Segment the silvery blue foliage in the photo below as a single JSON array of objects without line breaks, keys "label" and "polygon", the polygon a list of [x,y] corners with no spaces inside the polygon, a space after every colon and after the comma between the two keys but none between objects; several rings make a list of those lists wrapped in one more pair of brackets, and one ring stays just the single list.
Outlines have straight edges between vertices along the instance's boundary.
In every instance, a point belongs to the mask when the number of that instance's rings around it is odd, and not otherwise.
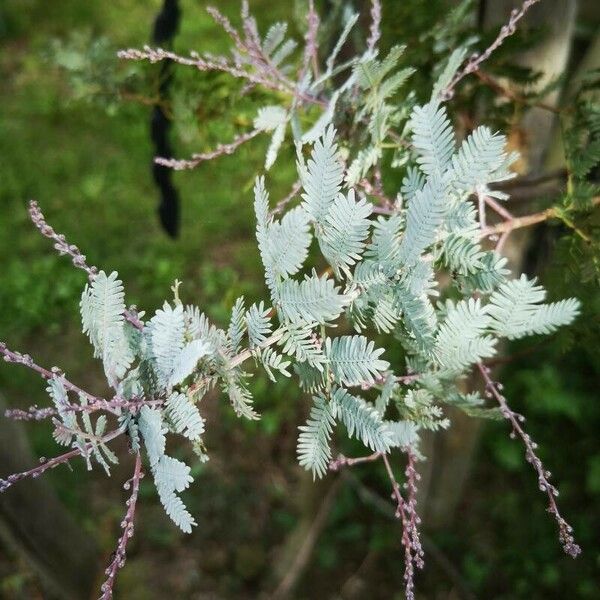
[{"label": "silvery blue foliage", "polygon": [[[449,427],[442,405],[451,404],[474,416],[496,416],[478,396],[461,394],[453,383],[479,362],[494,355],[499,339],[551,332],[575,318],[579,306],[574,298],[544,305],[544,288],[526,278],[508,279],[504,259],[480,246],[477,218],[470,196],[507,177],[513,156],[504,153],[505,139],[483,127],[476,130],[456,149],[453,128],[440,101],[415,107],[409,120],[415,157],[400,190],[404,200],[389,215],[373,218],[373,203],[345,179],[341,146],[330,124],[314,142],[305,161],[302,143],[297,146],[297,168],[303,191],[301,203],[277,219],[271,213],[264,177],[257,177],[254,189],[257,240],[270,299],[246,307],[243,297],[235,302],[227,332],[211,324],[198,308],[167,301],[136,333],[122,317],[125,308],[123,286],[116,273],[100,273],[84,291],[81,303],[83,327],[104,364],[109,382],[124,393],[162,399],[161,405],[122,417],[122,424],[146,451],[159,496],[169,517],[186,532],[195,524],[179,495],[191,482],[189,466],[165,454],[167,433],[181,434],[201,449],[205,423],[196,405],[197,399],[219,382],[239,417],[258,419],[242,362],[251,356],[271,380],[297,374],[300,387],[313,395],[314,403],[307,423],[299,429],[298,456],[301,465],[322,477],[331,457],[331,439],[337,422],[372,451],[385,453],[403,444],[418,449],[419,430]],[[417,375],[407,384],[368,335],[372,330],[397,337],[406,350],[408,365]],[[64,443],[85,443],[67,432],[80,430],[71,412],[60,411],[63,395],[58,378],[51,383],[51,393],[64,423],[57,436]],[[461,299],[434,303],[439,291],[437,272],[452,269]],[[370,73],[384,88],[397,52],[385,63],[365,63],[354,71],[360,81]],[[314,240],[332,271],[319,274],[305,265]],[[271,107],[260,112],[256,124],[266,129],[279,126],[280,112]],[[99,435],[106,423],[84,417],[82,430]],[[102,447],[90,447],[91,455],[105,467],[113,459]],[[358,334],[332,335],[343,318],[347,318]],[[379,389],[375,404],[350,389]],[[369,115],[386,102],[372,98],[364,106]],[[404,80],[404,74],[389,83],[392,87]]]},{"label": "silvery blue foliage", "polygon": [[[35,202],[29,209],[35,225],[90,278],[80,299],[82,325],[115,393],[111,402],[87,394],[69,382],[62,373],[42,370],[29,357],[0,347],[5,360],[30,366],[47,378],[56,441],[73,449],[50,467],[79,454],[108,470],[118,460],[105,443],[124,433],[136,458],[133,499],[137,497],[143,449],[164,511],[186,533],[197,523],[180,496],[193,481],[189,465],[166,454],[168,434],[186,437],[201,463],[208,459],[203,437],[206,427],[198,401],[219,386],[239,418],[258,420],[244,364],[249,359],[271,379],[296,376],[299,387],[313,398],[307,421],[299,427],[297,453],[299,465],[321,478],[331,465],[333,438],[339,424],[379,458],[396,449],[408,451],[407,501],[398,502],[398,515],[416,527],[414,457],[418,457],[421,431],[445,429],[451,425],[445,409],[448,404],[476,417],[509,419],[516,430],[520,427],[481,362],[494,355],[501,339],[551,333],[576,318],[580,304],[573,298],[545,304],[546,290],[527,277],[511,278],[506,259],[482,246],[482,224],[473,199],[507,199],[491,186],[509,178],[516,155],[505,151],[506,138],[484,126],[478,127],[457,147],[455,131],[442,101],[467,52],[462,47],[451,53],[428,102],[420,106],[409,91],[399,103],[397,94],[414,70],[398,67],[405,48],[396,45],[384,58],[370,40],[366,51],[342,63],[337,59],[359,16],[346,11],[343,28],[321,71],[310,68],[311,59],[317,64],[317,19],[311,8],[304,56],[296,83],[290,79],[296,42],[286,37],[287,24],[274,23],[263,38],[243,4],[244,39],[216,9],[209,10],[234,39],[233,59],[193,56],[188,59],[161,50],[125,51],[126,58],[177,61],[206,70],[222,70],[278,92],[276,102],[258,109],[253,131],[195,161],[176,161],[170,166],[196,166],[200,160],[229,153],[261,131],[271,136],[263,168],[272,169],[290,126],[296,153],[297,185],[287,201],[271,207],[264,175],[256,176],[254,188],[256,237],[266,285],[265,298],[247,307],[243,296],[235,301],[226,330],[210,322],[197,306],[181,304],[176,284],[173,297],[147,319],[126,307],[124,287],[115,271],[109,275],[86,264],[85,257],[47,224]],[[558,522],[562,544],[573,557],[580,551],[555,505],[554,491],[526,433],[520,433]],[[477,392],[464,392],[456,383],[477,365],[500,405],[491,409]],[[381,166],[386,148],[395,148],[389,165],[405,170],[402,184],[389,200],[383,193]],[[405,365],[389,364],[384,351],[392,337],[403,346]],[[409,534],[407,569],[421,557],[416,530]],[[106,435],[107,417],[90,414],[103,408],[117,417],[118,428]],[[0,482],[2,492],[20,478],[44,471],[42,467]],[[513,12],[501,35],[510,35],[523,13]],[[123,536],[129,536],[133,513],[127,512]],[[407,597],[412,598],[412,575],[406,572]],[[372,2],[373,34],[380,3]],[[319,107],[316,115],[303,111],[303,103]],[[300,202],[282,210],[300,191]],[[113,582],[102,590],[109,599]],[[77,394],[78,403],[69,402],[69,394]]]}]

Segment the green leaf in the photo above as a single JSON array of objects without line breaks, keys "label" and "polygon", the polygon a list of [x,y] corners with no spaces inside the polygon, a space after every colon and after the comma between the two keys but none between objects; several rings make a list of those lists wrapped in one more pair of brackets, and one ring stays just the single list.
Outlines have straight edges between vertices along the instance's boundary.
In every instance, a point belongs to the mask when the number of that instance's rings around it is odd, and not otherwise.
[{"label": "green leaf", "polygon": [[302,195],[304,208],[311,218],[318,223],[322,223],[328,214],[330,207],[340,190],[343,178],[343,165],[334,140],[336,132],[331,125],[326,130],[322,137],[316,141],[306,167],[299,164],[298,168],[304,190]]},{"label": "green leaf", "polygon": [[383,353],[385,349],[375,349],[374,343],[363,336],[357,335],[353,336],[343,336],[332,339],[326,337],[325,344],[325,355],[328,359],[330,368],[336,380],[342,384],[352,386],[375,383],[389,367],[389,363],[379,358]]},{"label": "green leaf", "polygon": [[331,451],[329,445],[330,438],[335,421],[330,407],[323,397],[314,397],[310,415],[305,425],[300,426],[297,451],[299,464],[307,470],[312,471],[313,479],[322,477],[326,472],[331,456]]},{"label": "green leaf", "polygon": [[314,272],[312,276],[306,276],[304,280],[300,282],[291,279],[282,281],[277,289],[275,304],[281,319],[288,322],[295,323],[310,321],[323,324],[335,320],[341,313],[349,298],[339,293],[339,287],[335,287],[335,282],[325,276],[319,278]]},{"label": "green leaf", "polygon": [[363,444],[376,452],[386,452],[390,449],[391,438],[389,430],[382,420],[378,411],[360,397],[354,396],[342,388],[334,388],[331,395],[331,408],[334,418],[341,420],[347,428],[349,436],[361,440]]}]

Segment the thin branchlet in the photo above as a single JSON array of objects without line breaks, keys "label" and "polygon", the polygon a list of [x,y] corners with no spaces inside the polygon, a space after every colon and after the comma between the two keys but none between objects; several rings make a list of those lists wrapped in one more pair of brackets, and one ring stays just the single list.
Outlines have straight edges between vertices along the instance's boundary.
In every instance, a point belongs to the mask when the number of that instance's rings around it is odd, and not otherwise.
[{"label": "thin branchlet", "polygon": [[4,342],[0,342],[0,354],[5,362],[9,363],[22,365],[32,370],[40,375],[43,379],[48,380],[60,378],[62,383],[66,390],[71,391],[86,398],[91,403],[98,403],[106,402],[106,400],[93,395],[66,379],[62,370],[57,367],[52,367],[51,370],[46,369],[37,364],[29,354],[25,354],[15,351],[11,351]]},{"label": "thin branchlet", "polygon": [[381,28],[382,8],[380,0],[371,0],[371,8],[370,13],[371,19],[371,23],[369,31],[369,37],[367,41],[367,47],[370,52],[374,52],[381,37]]},{"label": "thin branchlet", "polygon": [[305,45],[302,64],[299,74],[299,80],[302,81],[311,66],[315,77],[318,77],[318,30],[320,21],[314,5],[314,0],[309,0],[307,16],[307,30],[305,36]]},{"label": "thin branchlet", "polygon": [[328,467],[330,471],[336,472],[340,471],[344,467],[351,467],[356,465],[374,461],[378,460],[381,456],[381,452],[376,452],[370,455],[362,457],[349,458],[340,453],[335,459],[330,462]]},{"label": "thin branchlet", "polygon": [[[407,509],[407,503],[403,497],[401,491],[400,486],[396,479],[387,456],[388,455],[382,454],[382,459],[384,463],[386,471],[392,487],[392,498],[396,504],[396,510],[395,514],[396,518],[401,519],[402,525],[402,535],[401,542],[404,548],[405,556],[405,570],[404,574],[405,590],[405,595],[407,600],[415,600],[414,587],[415,589],[414,579],[415,567],[422,568],[424,564],[423,559],[423,553],[416,528],[416,521],[413,523],[411,519],[417,519],[416,512],[412,513]],[[419,545],[414,545],[415,537]]]},{"label": "thin branchlet", "polygon": [[370,463],[381,459],[392,488],[391,498],[396,505],[395,516],[402,524],[402,533],[401,542],[404,548],[405,556],[405,569],[404,576],[406,600],[414,600],[414,579],[415,567],[420,569],[424,567],[424,554],[418,529],[421,520],[416,509],[417,499],[417,482],[421,479],[416,469],[416,457],[414,451],[410,448],[404,448],[407,455],[407,466],[405,470],[406,482],[404,486],[407,491],[407,500],[403,497],[400,485],[395,476],[388,457],[385,453],[378,452],[362,457],[349,458],[341,454],[331,461],[328,467],[330,471],[337,472],[346,467],[351,467],[361,464]]},{"label": "thin branchlet", "polygon": [[213,150],[208,152],[193,154],[190,159],[177,159],[161,157],[155,157],[155,163],[177,170],[183,170],[192,169],[204,162],[226,155],[232,155],[239,147],[255,137],[262,131],[255,129],[251,131],[237,136],[232,142],[220,144]]},{"label": "thin branchlet", "polygon": [[284,92],[288,89],[280,82],[271,80],[232,64],[223,57],[215,57],[201,56],[197,53],[193,52],[187,57],[182,56],[162,48],[152,48],[148,46],[144,46],[142,50],[136,49],[132,49],[122,50],[118,52],[118,57],[122,59],[131,60],[147,60],[152,63],[168,60],[186,66],[192,66],[201,71],[219,71],[228,73],[235,78],[244,79],[254,84],[263,86],[276,91]]},{"label": "thin branchlet", "polygon": [[[40,458],[40,465],[27,471],[11,474],[4,479],[0,479],[0,493],[4,492],[17,482],[29,478],[35,479],[46,472],[62,464],[68,463],[72,459],[85,454],[92,448],[93,444],[86,444],[85,446],[79,447],[51,459]],[[101,437],[100,442],[105,444],[119,436],[123,433],[123,429],[119,428]]]},{"label": "thin branchlet", "polygon": [[301,180],[297,180],[293,185],[289,193],[283,198],[279,201],[270,213],[271,218],[272,217],[283,212],[284,208],[296,197],[302,188]]},{"label": "thin branchlet", "polygon": [[463,67],[453,77],[448,85],[442,93],[442,99],[447,100],[451,99],[454,94],[456,86],[464,77],[478,71],[482,63],[488,59],[496,49],[500,47],[506,39],[514,34],[518,23],[533,5],[539,2],[539,0],[525,0],[519,9],[513,9],[510,14],[508,22],[503,25],[494,41],[481,53],[475,53],[470,56]]},{"label": "thin branchlet", "polygon": [[412,546],[413,559],[417,567],[421,569],[424,567],[424,554],[420,538],[418,527],[421,521],[416,509],[417,501],[417,485],[421,478],[416,469],[416,459],[415,452],[410,448],[406,448],[407,464],[405,471],[406,481],[404,485],[407,491],[407,495],[408,499],[405,503],[405,511],[408,517],[409,529]]},{"label": "thin branchlet", "polygon": [[[61,412],[78,412],[91,414],[100,411],[116,412],[126,410],[135,415],[143,406],[154,407],[160,406],[165,402],[162,400],[149,400],[142,398],[130,399],[128,400],[115,395],[111,400],[100,399],[91,403],[85,404],[79,404],[65,403],[61,404]],[[40,407],[34,405],[24,409],[7,409],[4,414],[6,418],[18,421],[40,421],[52,417],[58,416],[59,412],[56,408],[48,407]]]},{"label": "thin branchlet", "polygon": [[139,491],[140,482],[144,475],[142,468],[141,456],[139,452],[136,455],[134,471],[132,478],[124,484],[124,489],[128,490],[132,490],[130,497],[126,502],[127,509],[124,517],[120,524],[122,531],[110,563],[105,572],[107,578],[101,587],[102,594],[100,600],[110,600],[113,596],[113,591],[115,580],[118,570],[124,566],[126,559],[126,554],[127,544],[134,534],[134,521]]},{"label": "thin branchlet", "polygon": [[67,255],[71,257],[74,266],[83,270],[87,273],[90,281],[94,279],[98,271],[97,267],[88,265],[86,261],[86,256],[82,254],[77,246],[68,242],[64,235],[57,233],[46,221],[44,216],[35,200],[29,202],[28,212],[32,221],[42,235],[50,239],[54,242],[54,247],[60,255]]},{"label": "thin branchlet", "polygon": [[522,424],[525,420],[523,416],[513,411],[502,394],[500,385],[492,380],[488,368],[479,363],[478,368],[484,380],[487,392],[498,402],[502,415],[512,425],[511,438],[519,437],[524,444],[526,460],[532,465],[538,477],[539,489],[548,496],[548,511],[556,520],[559,531],[559,539],[566,554],[574,558],[581,554],[581,548],[575,541],[573,534],[573,529],[560,514],[556,500],[559,494],[558,489],[550,482],[551,472],[545,469],[541,460],[535,452],[537,445],[523,429]]},{"label": "thin branchlet", "polygon": [[[54,247],[60,255],[67,255],[71,257],[74,266],[83,270],[88,274],[88,280],[92,283],[98,272],[97,267],[88,265],[86,261],[86,256],[82,254],[78,247],[68,242],[63,234],[58,234],[47,222],[36,201],[32,199],[29,203],[28,212],[33,223],[44,236],[54,241]],[[126,321],[139,330],[143,330],[143,324],[140,320],[135,310],[131,309],[124,312],[123,315]]]}]

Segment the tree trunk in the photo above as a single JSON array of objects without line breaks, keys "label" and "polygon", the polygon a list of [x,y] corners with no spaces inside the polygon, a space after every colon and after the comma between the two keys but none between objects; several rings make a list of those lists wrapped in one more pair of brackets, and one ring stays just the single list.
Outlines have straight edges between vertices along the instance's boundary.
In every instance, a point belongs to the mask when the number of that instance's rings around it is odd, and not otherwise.
[{"label": "tree trunk", "polygon": [[[94,540],[77,525],[60,502],[48,482],[43,478],[20,481],[0,496],[0,538],[4,544],[13,548],[26,559],[33,571],[37,574],[46,593],[45,597],[69,600],[84,600],[89,597],[95,585],[96,569],[99,556]],[[36,463],[21,424],[9,421],[2,416],[6,407],[0,394],[0,463],[2,467],[2,476],[31,469]]]}]

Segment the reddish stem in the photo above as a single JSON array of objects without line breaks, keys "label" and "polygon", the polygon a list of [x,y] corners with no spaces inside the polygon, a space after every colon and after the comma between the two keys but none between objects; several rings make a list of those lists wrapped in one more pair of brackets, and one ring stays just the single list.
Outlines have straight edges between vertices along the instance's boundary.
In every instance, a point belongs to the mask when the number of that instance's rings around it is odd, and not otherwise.
[{"label": "reddish stem", "polygon": [[47,222],[36,201],[30,199],[28,211],[31,219],[42,235],[54,241],[54,248],[58,251],[60,255],[67,255],[71,257],[74,266],[87,272],[90,282],[94,279],[99,270],[94,266],[89,266],[86,261],[86,257],[81,252],[77,246],[68,243],[64,235],[57,233]]},{"label": "reddish stem", "polygon": [[557,489],[549,480],[551,473],[545,469],[541,461],[535,452],[537,445],[524,430],[520,424],[526,420],[523,416],[511,410],[505,398],[499,391],[499,384],[493,382],[490,376],[490,370],[478,362],[478,368],[484,379],[487,391],[499,402],[501,412],[505,419],[509,421],[512,427],[511,438],[520,437],[525,447],[526,460],[532,465],[537,474],[540,491],[545,492],[548,498],[548,512],[554,516],[559,528],[559,539],[565,552],[574,558],[581,554],[581,549],[572,535],[573,529],[560,514],[555,500],[559,493]]},{"label": "reddish stem", "polygon": [[124,519],[121,523],[122,533],[118,541],[116,549],[112,556],[112,559],[105,572],[107,577],[101,588],[102,595],[100,600],[110,600],[113,596],[113,588],[117,572],[124,566],[126,559],[126,550],[129,539],[134,535],[134,519],[139,490],[140,481],[143,477],[143,473],[141,467],[141,456],[139,452],[136,455],[136,459],[134,471],[132,479],[125,484],[125,489],[133,488],[130,498],[126,501],[127,509]]},{"label": "reddish stem", "polygon": [[[6,479],[0,479],[0,493],[4,492],[17,482],[30,477],[35,479],[47,471],[67,462],[78,456],[88,452],[91,448],[93,444],[88,444],[81,448],[76,448],[66,453],[53,458],[49,460],[41,459],[41,464],[27,471],[22,472],[9,475]],[[123,433],[123,429],[117,429],[101,438],[101,443],[106,443],[117,437]]]},{"label": "reddish stem", "polygon": [[456,73],[447,87],[442,93],[442,99],[448,100],[453,96],[456,85],[467,75],[478,71],[482,63],[489,58],[494,51],[503,44],[506,39],[515,33],[517,24],[525,15],[530,8],[540,0],[525,0],[520,9],[512,9],[508,22],[502,26],[497,36],[487,49],[480,54],[476,52],[470,56],[463,68]]},{"label": "reddish stem", "polygon": [[37,373],[43,378],[47,380],[60,378],[65,388],[66,389],[84,397],[92,403],[97,403],[108,402],[104,399],[100,398],[88,393],[65,378],[60,369],[53,367],[52,370],[48,370],[36,364],[30,355],[9,350],[4,342],[0,342],[0,356],[2,354],[6,363],[20,364],[29,368]]}]

